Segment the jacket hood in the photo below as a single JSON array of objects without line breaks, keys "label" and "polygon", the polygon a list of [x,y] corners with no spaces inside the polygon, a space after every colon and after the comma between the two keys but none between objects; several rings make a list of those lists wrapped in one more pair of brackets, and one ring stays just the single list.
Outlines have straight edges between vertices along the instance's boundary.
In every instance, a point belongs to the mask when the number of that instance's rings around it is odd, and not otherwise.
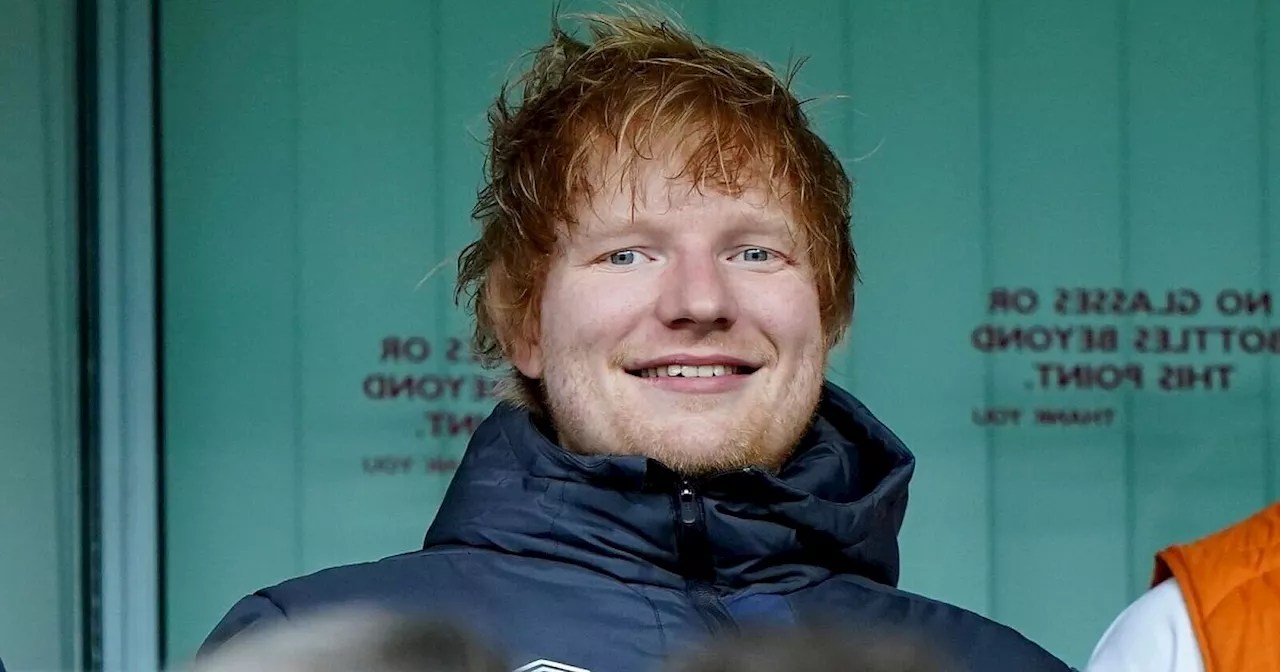
[{"label": "jacket hood", "polygon": [[477,429],[424,541],[427,547],[467,546],[578,564],[626,581],[676,587],[685,585],[679,537],[681,488],[690,487],[700,496],[706,535],[701,553],[711,565],[714,584],[722,590],[782,593],[821,581],[834,573],[852,573],[895,587],[899,571],[898,535],[905,513],[914,459],[903,443],[854,397],[828,381],[824,387],[814,421],[789,461],[775,474],[754,467],[686,480],[652,459],[634,456],[585,456],[567,452],[555,444],[526,411],[502,402]]}]

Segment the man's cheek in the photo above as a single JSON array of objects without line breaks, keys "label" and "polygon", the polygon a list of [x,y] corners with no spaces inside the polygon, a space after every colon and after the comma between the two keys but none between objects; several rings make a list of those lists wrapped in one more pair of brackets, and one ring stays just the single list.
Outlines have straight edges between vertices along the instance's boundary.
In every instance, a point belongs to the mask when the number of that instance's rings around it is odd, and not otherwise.
[{"label": "man's cheek", "polygon": [[766,316],[762,326],[766,334],[781,348],[803,346],[816,339],[821,340],[821,329],[820,320],[810,318],[806,311],[798,310],[785,305],[779,305]]}]

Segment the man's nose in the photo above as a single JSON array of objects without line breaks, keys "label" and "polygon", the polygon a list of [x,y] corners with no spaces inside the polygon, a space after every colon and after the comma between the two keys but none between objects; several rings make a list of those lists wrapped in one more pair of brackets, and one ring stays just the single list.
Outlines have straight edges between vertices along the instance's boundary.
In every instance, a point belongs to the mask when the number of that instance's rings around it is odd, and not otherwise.
[{"label": "man's nose", "polygon": [[736,321],[738,309],[737,298],[727,276],[729,270],[712,255],[682,258],[669,267],[664,275],[662,293],[658,307],[659,316],[668,327],[679,329],[722,330],[731,326]]}]

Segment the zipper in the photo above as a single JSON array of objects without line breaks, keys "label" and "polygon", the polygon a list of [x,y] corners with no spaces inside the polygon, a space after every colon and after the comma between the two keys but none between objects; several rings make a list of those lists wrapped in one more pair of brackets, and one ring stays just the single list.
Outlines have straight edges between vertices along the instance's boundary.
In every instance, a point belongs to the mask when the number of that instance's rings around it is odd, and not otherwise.
[{"label": "zipper", "polygon": [[720,600],[714,588],[714,565],[707,538],[701,500],[693,484],[688,481],[681,481],[677,487],[678,553],[682,574],[686,581],[686,590],[697,612],[701,615],[713,634],[725,631],[737,631],[737,626],[727,609]]},{"label": "zipper", "polygon": [[683,526],[695,526],[698,522],[696,493],[692,486],[686,482],[681,484],[679,492],[679,497],[680,521]]}]

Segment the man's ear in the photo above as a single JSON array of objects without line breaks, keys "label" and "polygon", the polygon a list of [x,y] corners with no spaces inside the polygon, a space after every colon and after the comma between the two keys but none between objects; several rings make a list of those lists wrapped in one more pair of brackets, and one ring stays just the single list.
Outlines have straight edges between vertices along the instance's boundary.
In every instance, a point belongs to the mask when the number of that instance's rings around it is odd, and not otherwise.
[{"label": "man's ear", "polygon": [[543,371],[543,364],[541,347],[535,340],[527,339],[516,339],[509,345],[509,356],[512,363],[522,375],[528,378],[535,379],[541,379]]},{"label": "man's ear", "polygon": [[525,319],[508,341],[507,349],[509,360],[521,374],[530,379],[540,379],[543,374],[543,355],[539,339],[539,331],[536,324],[536,320]]}]

